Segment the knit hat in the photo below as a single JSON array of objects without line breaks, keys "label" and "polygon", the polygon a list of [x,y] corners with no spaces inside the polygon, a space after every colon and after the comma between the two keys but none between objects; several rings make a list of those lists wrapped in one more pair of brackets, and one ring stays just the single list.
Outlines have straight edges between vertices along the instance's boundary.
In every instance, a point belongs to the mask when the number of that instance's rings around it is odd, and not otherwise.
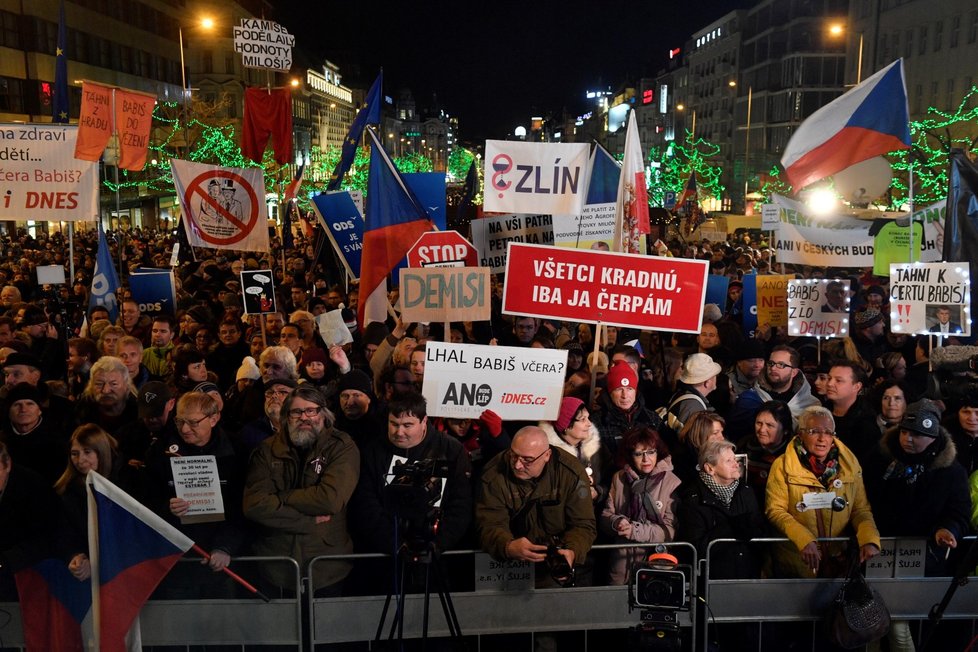
[{"label": "knit hat", "polygon": [[173,397],[169,386],[165,383],[158,381],[151,381],[144,384],[140,389],[137,396],[138,410],[138,416],[143,419],[161,417],[164,411],[166,403]]},{"label": "knit hat", "polygon": [[302,351],[301,360],[302,365],[306,365],[312,362],[320,362],[325,366],[327,363],[327,357],[325,352],[318,346],[313,346]]},{"label": "knit hat", "polygon": [[201,393],[216,392],[220,393],[220,389],[215,383],[208,381],[204,381],[199,383],[194,387],[192,391]]},{"label": "knit hat", "polygon": [[718,305],[714,303],[709,303],[704,306],[703,319],[703,323],[713,323],[720,320],[722,317],[722,312]]},{"label": "knit hat", "polygon": [[246,356],[243,360],[241,365],[238,370],[235,378],[236,382],[243,379],[258,380],[261,376],[258,367],[254,358],[250,356]]},{"label": "knit hat", "polygon": [[40,389],[26,382],[21,382],[11,388],[7,394],[7,405],[12,406],[15,402],[23,400],[28,400],[33,402],[39,406],[41,406],[44,399],[44,395]]},{"label": "knit hat", "polygon": [[608,357],[604,352],[598,351],[589,353],[587,359],[588,367],[592,373],[607,373],[609,368],[609,362]]},{"label": "knit hat", "polygon": [[930,438],[938,438],[940,434],[940,412],[935,404],[927,399],[923,399],[908,406],[907,411],[899,427]]},{"label": "knit hat", "polygon": [[683,364],[680,381],[688,385],[695,385],[703,382],[721,373],[722,369],[709,355],[702,353],[694,353],[687,358]]},{"label": "knit hat", "polygon": [[618,360],[607,374],[607,390],[610,392],[621,387],[631,387],[637,389],[638,380],[637,375],[625,360]]},{"label": "knit hat", "polygon": [[568,396],[563,398],[557,419],[553,424],[558,435],[565,431],[569,427],[575,416],[580,409],[584,405],[583,401],[577,398]]},{"label": "knit hat", "polygon": [[877,309],[869,307],[864,310],[855,314],[855,324],[857,328],[863,329],[867,329],[882,321],[883,317],[881,313]]},{"label": "knit hat", "polygon": [[738,347],[735,356],[735,361],[740,361],[758,358],[766,358],[764,346],[761,341],[751,338]]},{"label": "knit hat", "polygon": [[41,364],[38,358],[33,353],[26,353],[16,352],[7,356],[7,357],[3,365],[4,368],[8,367],[21,365],[31,367],[35,369],[41,369]]},{"label": "knit hat", "polygon": [[354,390],[359,391],[369,396],[373,396],[372,382],[368,375],[364,372],[358,369],[354,369],[349,372],[341,376],[338,385],[338,393],[348,390]]}]

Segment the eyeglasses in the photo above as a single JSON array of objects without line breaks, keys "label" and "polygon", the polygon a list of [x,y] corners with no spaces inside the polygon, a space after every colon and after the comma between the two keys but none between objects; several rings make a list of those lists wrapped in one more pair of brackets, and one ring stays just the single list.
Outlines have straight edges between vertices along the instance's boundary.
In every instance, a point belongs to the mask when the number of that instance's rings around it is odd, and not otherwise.
[{"label": "eyeglasses", "polygon": [[511,450],[508,451],[511,460],[514,464],[517,460],[525,467],[529,467],[542,457],[546,453],[549,451],[549,447],[538,455],[534,457],[520,456]]},{"label": "eyeglasses", "polygon": [[290,395],[290,390],[276,389],[267,389],[264,394],[266,398],[277,397],[284,397]]},{"label": "eyeglasses", "polygon": [[181,428],[186,425],[192,430],[196,431],[202,422],[208,419],[214,415],[206,415],[200,419],[192,420],[180,418],[175,418],[174,422],[177,428]]},{"label": "eyeglasses", "polygon": [[636,450],[632,452],[632,457],[637,459],[642,458],[642,459],[655,457],[657,454],[657,450],[653,449],[648,450],[641,450],[643,451]]},{"label": "eyeglasses", "polygon": [[801,429],[801,431],[809,435],[814,436],[823,436],[834,437],[836,433],[832,430],[821,428],[809,428],[805,429]]},{"label": "eyeglasses", "polygon": [[792,369],[797,368],[787,363],[771,361],[766,361],[766,368],[776,368],[780,370],[787,369]]},{"label": "eyeglasses", "polygon": [[309,419],[316,417],[323,408],[317,406],[317,407],[289,409],[288,413],[289,419],[298,420],[304,417]]}]

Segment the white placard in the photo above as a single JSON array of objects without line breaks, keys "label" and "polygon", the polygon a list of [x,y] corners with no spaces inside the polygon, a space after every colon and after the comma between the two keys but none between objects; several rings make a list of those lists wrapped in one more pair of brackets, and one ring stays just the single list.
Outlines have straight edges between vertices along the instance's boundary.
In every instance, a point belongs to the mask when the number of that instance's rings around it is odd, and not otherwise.
[{"label": "white placard", "polygon": [[426,346],[425,372],[422,392],[427,402],[427,414],[434,416],[460,418],[478,418],[486,408],[493,411],[505,420],[555,420],[559,412],[567,361],[567,351],[550,349],[440,343],[429,341]]},{"label": "white placard", "polygon": [[536,214],[581,214],[584,203],[588,179],[589,144],[585,143],[550,143],[486,140],[484,208],[487,212]]},{"label": "white placard", "polygon": [[813,336],[823,338],[846,337],[848,333],[849,321],[850,281],[839,279],[793,279],[788,281],[788,327],[790,335]]},{"label": "white placard", "polygon": [[497,561],[486,553],[479,552],[475,554],[474,577],[475,591],[504,591],[523,592],[533,589],[535,585],[535,566],[532,562],[515,560]]},{"label": "white placard", "polygon": [[292,66],[292,49],[294,45],[294,37],[284,28],[273,21],[243,18],[238,26],[233,28],[234,50],[241,54],[243,67],[276,70],[288,73]]},{"label": "white placard", "polygon": [[479,266],[490,267],[492,273],[501,273],[505,271],[508,243],[513,242],[548,245],[554,243],[551,215],[537,215],[507,214],[479,219],[471,221],[472,242],[479,254]]},{"label": "white placard", "polygon": [[338,345],[342,345],[353,342],[353,337],[343,318],[341,309],[336,309],[316,316],[315,320],[321,336],[328,346]]},{"label": "white placard", "polygon": [[186,514],[180,518],[183,524],[218,521],[223,521],[225,513],[216,458],[212,455],[183,457],[171,457],[170,461],[176,497],[191,503]]},{"label": "white placard", "polygon": [[925,563],[927,552],[927,539],[896,539],[894,577],[923,577],[925,573]]},{"label": "white placard", "polygon": [[762,205],[761,210],[761,229],[765,231],[770,231],[777,230],[780,225],[780,221],[778,211],[778,205],[767,203]]},{"label": "white placard", "polygon": [[553,215],[553,222],[554,244],[558,246],[577,248],[598,248],[602,246],[596,243],[603,243],[609,246],[613,240],[617,203],[586,204],[581,215]]},{"label": "white placard", "polygon": [[947,336],[960,335],[967,336],[971,334],[969,265],[965,263],[913,263],[913,264],[890,264],[890,327],[893,333],[933,334],[943,333]]}]

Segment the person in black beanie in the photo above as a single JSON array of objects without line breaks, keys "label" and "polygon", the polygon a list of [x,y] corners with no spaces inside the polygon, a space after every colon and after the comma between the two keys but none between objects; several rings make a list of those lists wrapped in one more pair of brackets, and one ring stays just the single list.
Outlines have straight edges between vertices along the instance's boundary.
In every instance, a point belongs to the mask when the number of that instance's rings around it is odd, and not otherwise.
[{"label": "person in black beanie", "polygon": [[337,387],[336,402],[336,429],[345,432],[351,436],[356,444],[361,447],[367,442],[383,435],[387,428],[386,406],[375,396],[369,376],[361,370],[354,369],[340,377]]}]

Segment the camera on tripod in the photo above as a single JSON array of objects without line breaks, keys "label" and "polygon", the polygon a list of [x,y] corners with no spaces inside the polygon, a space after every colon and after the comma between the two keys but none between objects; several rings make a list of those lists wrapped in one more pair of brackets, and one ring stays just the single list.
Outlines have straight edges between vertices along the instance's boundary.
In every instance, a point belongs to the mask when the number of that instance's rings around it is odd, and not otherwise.
[{"label": "camera on tripod", "polygon": [[385,490],[385,501],[387,506],[398,520],[403,533],[402,540],[409,548],[418,552],[422,551],[436,541],[441,514],[440,505],[446,478],[448,477],[449,467],[447,460],[424,459],[412,462],[395,464],[391,471],[392,477]]},{"label": "camera on tripod", "polygon": [[629,605],[631,609],[641,608],[641,620],[633,632],[632,650],[679,651],[682,646],[678,613],[691,610],[691,588],[692,566],[680,563],[673,555],[663,552],[655,552],[647,560],[633,565],[629,587]]}]

